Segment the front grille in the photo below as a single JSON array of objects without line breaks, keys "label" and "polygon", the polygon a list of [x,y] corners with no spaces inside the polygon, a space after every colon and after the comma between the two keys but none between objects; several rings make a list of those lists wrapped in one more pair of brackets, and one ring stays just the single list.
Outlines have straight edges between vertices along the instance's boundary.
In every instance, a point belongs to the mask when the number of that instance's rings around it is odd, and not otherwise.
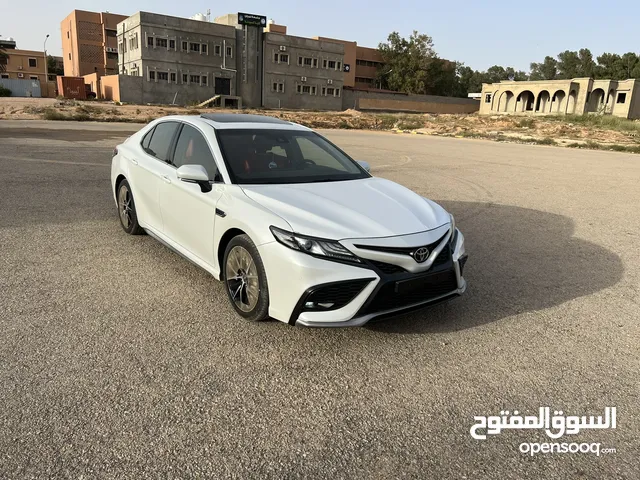
[{"label": "front grille", "polygon": [[383,262],[373,260],[369,260],[370,263],[381,271],[386,274],[392,274],[403,273],[407,271],[400,266]]},{"label": "front grille", "polygon": [[451,292],[457,289],[457,279],[454,270],[449,270],[417,278],[415,286],[408,291],[399,293],[397,290],[397,281],[390,281],[381,286],[375,295],[364,307],[360,314],[376,313],[382,311],[399,308],[427,301]]},{"label": "front grille", "polygon": [[310,301],[316,304],[334,304],[327,308],[318,306],[310,308],[305,308],[305,310],[334,310],[342,307],[346,305],[356,297],[372,279],[359,279],[355,280],[335,283],[317,287],[311,291],[308,296],[304,299],[303,305]]},{"label": "front grille", "polygon": [[436,258],[433,263],[431,268],[433,268],[444,264],[448,262],[450,258],[451,255],[450,248],[449,244],[447,244]]},{"label": "front grille", "polygon": [[431,244],[427,245],[422,245],[411,247],[394,247],[380,246],[370,245],[354,244],[355,247],[360,249],[390,253],[410,255],[417,249],[425,246],[431,251],[435,249],[440,243],[443,239],[446,234]]}]

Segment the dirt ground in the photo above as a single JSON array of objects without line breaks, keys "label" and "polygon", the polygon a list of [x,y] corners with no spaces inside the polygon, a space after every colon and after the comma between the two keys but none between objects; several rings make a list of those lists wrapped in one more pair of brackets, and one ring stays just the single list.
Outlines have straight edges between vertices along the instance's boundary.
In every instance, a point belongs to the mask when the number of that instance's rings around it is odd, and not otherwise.
[{"label": "dirt ground", "polygon": [[[462,115],[391,113],[367,113],[354,110],[338,112],[299,111],[248,109],[242,112],[267,114],[315,128],[400,131],[431,135],[479,138],[508,142],[569,146],[578,148],[607,149],[640,153],[640,122],[609,117],[600,122],[595,122],[593,117],[572,116],[568,117],[549,116],[545,117],[515,116],[481,116],[477,114]],[[172,106],[140,105],[119,105],[112,102],[66,100],[31,98],[2,98],[0,102],[0,119],[30,119],[96,121],[146,123],[161,116],[180,114],[197,114],[221,110]]]}]

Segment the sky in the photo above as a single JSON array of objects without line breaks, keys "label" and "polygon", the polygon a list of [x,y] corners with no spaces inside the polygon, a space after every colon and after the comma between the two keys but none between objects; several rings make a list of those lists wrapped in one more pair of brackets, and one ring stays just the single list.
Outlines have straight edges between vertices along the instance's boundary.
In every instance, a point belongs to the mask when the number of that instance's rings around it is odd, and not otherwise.
[{"label": "sky", "polygon": [[484,70],[493,65],[512,66],[517,69],[528,71],[530,62],[542,61],[545,55],[556,55],[565,50],[591,49],[595,57],[603,52],[624,53],[628,51],[640,52],[640,29],[636,26],[640,13],[640,0],[615,0],[608,2],[588,0],[579,3],[542,0],[533,1],[473,0],[441,1],[410,0],[396,1],[370,0],[330,2],[283,0],[269,2],[254,0],[240,0],[228,3],[199,0],[128,0],[91,1],[65,0],[2,0],[0,11],[0,37],[15,37],[18,48],[42,51],[45,35],[51,34],[46,46],[49,54],[62,55],[60,21],[74,9],[105,11],[126,15],[142,11],[185,17],[211,10],[211,17],[240,11],[265,15],[279,24],[287,25],[289,34],[308,37],[321,36],[357,41],[359,45],[375,47],[394,30],[407,38],[414,29],[432,37],[438,57],[458,61],[478,70]]}]

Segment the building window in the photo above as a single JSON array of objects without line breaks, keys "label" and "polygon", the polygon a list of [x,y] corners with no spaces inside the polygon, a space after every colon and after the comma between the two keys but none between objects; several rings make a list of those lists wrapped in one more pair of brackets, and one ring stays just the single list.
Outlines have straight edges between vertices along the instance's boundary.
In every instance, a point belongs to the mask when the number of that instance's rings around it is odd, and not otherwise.
[{"label": "building window", "polygon": [[38,80],[38,76],[30,76],[30,80]]},{"label": "building window", "polygon": [[311,86],[307,85],[303,85],[302,88],[302,93],[306,93],[310,94],[311,92]]},{"label": "building window", "polygon": [[107,59],[116,60],[118,60],[118,53],[112,52],[107,52],[106,57],[107,55]]},{"label": "building window", "polygon": [[198,43],[189,42],[189,49],[190,51],[199,53],[200,51],[200,46],[202,46]]},{"label": "building window", "polygon": [[182,41],[181,44],[182,45],[182,49],[183,51],[187,51],[188,49],[188,42],[186,41]]},{"label": "building window", "polygon": [[284,93],[284,83],[274,82],[273,81],[272,87],[272,91],[275,92],[280,93]]},{"label": "building window", "polygon": [[177,83],[177,74],[175,72],[171,72],[170,75],[170,81],[173,83]]},{"label": "building window", "polygon": [[220,56],[221,56],[221,46],[219,45],[215,45],[214,48],[214,54]]},{"label": "building window", "polygon": [[279,61],[279,55],[278,53],[274,53],[274,56],[273,61],[276,63],[280,62]]},{"label": "building window", "polygon": [[[326,90],[326,95],[328,95],[333,96],[334,94],[335,89],[331,87],[328,87]],[[323,89],[324,91],[324,88]]]},{"label": "building window", "polygon": [[334,69],[335,71],[336,65],[336,61],[328,61],[328,68],[330,69]]},{"label": "building window", "polygon": [[190,75],[189,79],[189,83],[201,84],[200,83],[200,76],[198,75]]},{"label": "building window", "polygon": [[341,62],[339,61],[338,60],[336,69],[339,70],[341,69]]},{"label": "building window", "polygon": [[289,55],[287,54],[280,54],[279,58],[279,62],[282,63],[289,63]]},{"label": "building window", "polygon": [[202,75],[204,76],[201,76],[201,85],[203,86],[207,86],[208,77],[206,75]]},{"label": "building window", "polygon": [[159,80],[163,80],[168,81],[168,72],[157,72],[157,79]]},{"label": "building window", "polygon": [[0,78],[8,79],[9,77],[9,75],[7,74],[2,74],[1,73]]},{"label": "building window", "polygon": [[154,80],[155,82],[156,74],[155,76],[155,71],[151,70],[149,72],[149,80]]},{"label": "building window", "polygon": [[117,37],[117,30],[109,29],[105,29],[105,33],[106,37],[113,37],[113,38]]},{"label": "building window", "polygon": [[304,60],[304,66],[308,66],[311,67],[313,59],[310,57],[305,57]]},{"label": "building window", "polygon": [[176,46],[176,41],[172,39],[170,40],[169,41],[169,48],[175,50]]},{"label": "building window", "polygon": [[340,97],[340,92],[341,92],[339,88],[336,88],[335,91],[335,95],[336,97]]},{"label": "building window", "polygon": [[70,33],[71,32],[67,31],[67,36],[68,40],[70,37]]},{"label": "building window", "polygon": [[29,57],[28,62],[29,67],[33,67],[31,68],[37,67],[37,59],[35,58],[30,58]]},{"label": "building window", "polygon": [[226,49],[226,56],[227,56],[231,57],[232,55],[232,48],[231,46],[227,46]]},{"label": "building window", "polygon": [[201,47],[201,53],[206,54],[208,54],[208,45],[206,44],[202,44]]},{"label": "building window", "polygon": [[182,83],[188,83],[188,74],[184,74],[183,72],[182,77]]},{"label": "building window", "polygon": [[124,44],[123,43],[119,43],[118,46],[118,51],[120,54],[124,53],[123,46]]},{"label": "building window", "polygon": [[313,95],[316,95],[317,89],[316,85],[311,87],[311,92],[309,92]]},{"label": "building window", "polygon": [[[492,95],[491,93],[487,93],[485,96],[485,103],[491,103]],[[554,98],[555,100],[555,95]]]},{"label": "building window", "polygon": [[299,56],[298,59],[298,65],[301,65],[299,66],[303,65],[303,57]]},{"label": "building window", "polygon": [[297,93],[301,93],[302,91],[302,85],[298,84],[296,88],[297,92]]},{"label": "building window", "polygon": [[69,53],[68,56],[69,60],[71,60],[71,53]]},{"label": "building window", "polygon": [[313,60],[313,67],[316,68],[318,67],[318,60],[319,59],[315,58]]},{"label": "building window", "polygon": [[624,104],[626,101],[626,93],[618,93],[617,100],[616,104],[617,103],[620,104]]},{"label": "building window", "polygon": [[147,41],[147,46],[149,47],[153,47],[154,45],[154,37],[152,36],[148,36]]}]

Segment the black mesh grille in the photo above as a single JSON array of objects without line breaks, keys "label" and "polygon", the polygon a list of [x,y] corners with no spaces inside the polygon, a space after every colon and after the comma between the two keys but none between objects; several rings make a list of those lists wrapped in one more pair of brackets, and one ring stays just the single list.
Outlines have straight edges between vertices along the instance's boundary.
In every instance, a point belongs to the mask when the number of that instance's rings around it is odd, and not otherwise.
[{"label": "black mesh grille", "polygon": [[448,262],[450,258],[451,254],[450,250],[450,246],[451,245],[447,244],[436,258],[433,263],[431,268],[433,268],[444,264]]},{"label": "black mesh grille", "polygon": [[400,266],[373,260],[369,260],[371,263],[373,265],[381,271],[386,274],[394,274],[406,272],[406,270]]},{"label": "black mesh grille", "polygon": [[317,307],[309,309],[305,307],[305,310],[332,310],[340,308],[346,305],[352,300],[364,289],[366,285],[370,283],[371,279],[360,279],[356,280],[343,282],[317,287],[305,298],[304,303],[313,302],[316,304],[332,304],[330,308]]},{"label": "black mesh grille", "polygon": [[450,270],[412,279],[411,284],[403,284],[401,288],[397,287],[397,282],[393,281],[388,282],[380,288],[373,299],[363,309],[362,314],[374,313],[391,309],[399,308],[417,303],[424,302],[449,293],[457,289],[457,279],[454,271]]}]

